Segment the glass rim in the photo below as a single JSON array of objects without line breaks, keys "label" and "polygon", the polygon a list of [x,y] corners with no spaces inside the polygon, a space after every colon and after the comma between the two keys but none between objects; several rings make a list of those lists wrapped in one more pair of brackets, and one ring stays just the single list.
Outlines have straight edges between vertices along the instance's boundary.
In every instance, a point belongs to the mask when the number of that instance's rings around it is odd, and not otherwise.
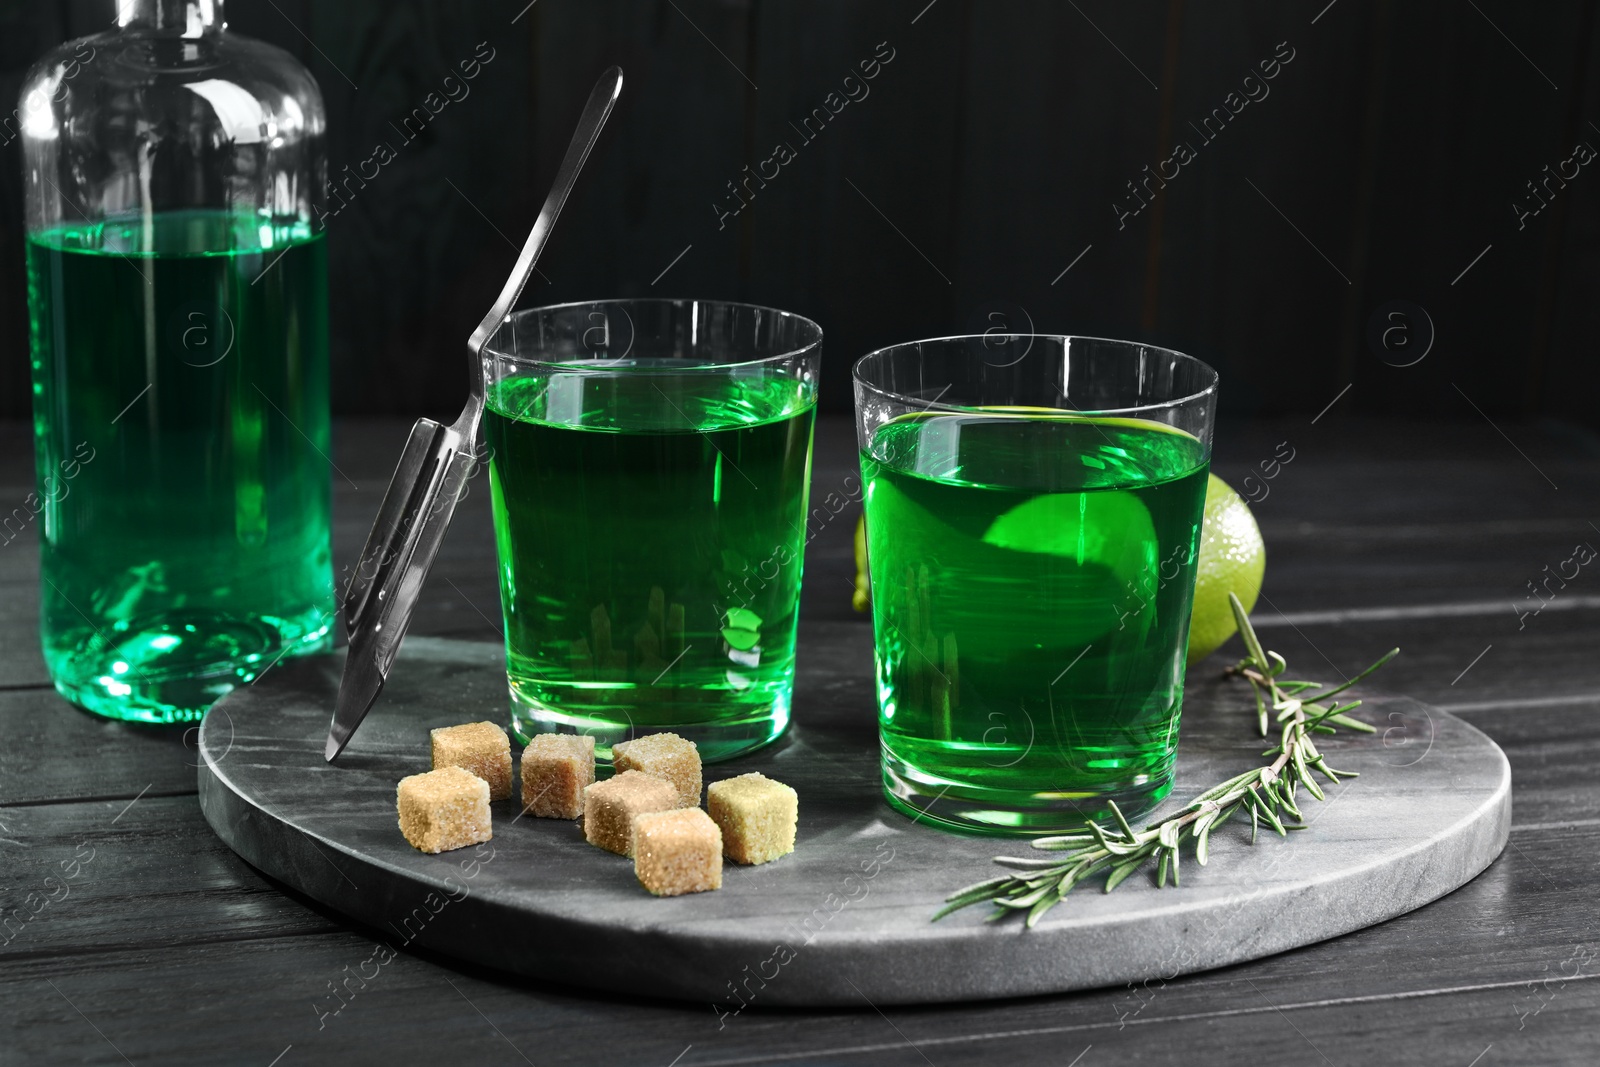
[{"label": "glass rim", "polygon": [[1069,334],[1008,332],[1010,333],[956,334],[897,343],[870,351],[856,360],[851,369],[852,382],[882,397],[911,404],[923,404],[922,411],[939,411],[957,414],[993,414],[982,405],[945,404],[938,401],[927,402],[878,385],[864,377],[863,368],[867,361],[901,349],[944,342],[971,341],[997,337],[1012,339],[1044,339],[1056,341],[1092,341],[1159,352],[1198,366],[1210,375],[1209,382],[1202,388],[1187,395],[1166,400],[1112,408],[1070,409],[1076,413],[1100,415],[1120,415],[1169,409],[1200,401],[1216,394],[1221,376],[1215,369],[1197,357],[1163,346],[1122,339]]},{"label": "glass rim", "polygon": [[[824,336],[821,325],[806,316],[765,305],[751,302],[692,297],[619,297],[596,300],[580,300],[513,310],[484,344],[481,359],[501,359],[529,367],[540,367],[579,373],[613,373],[624,368],[638,374],[669,373],[675,375],[700,372],[724,372],[730,369],[781,363],[804,357],[819,350]],[[500,332],[522,317],[581,308],[632,305],[691,305],[695,304],[763,312],[797,323],[804,339],[800,344],[772,354],[754,358],[706,364],[692,364],[681,367],[619,367],[619,362],[627,356],[563,362],[551,359],[505,352],[493,344]],[[609,365],[585,367],[584,362]]]}]

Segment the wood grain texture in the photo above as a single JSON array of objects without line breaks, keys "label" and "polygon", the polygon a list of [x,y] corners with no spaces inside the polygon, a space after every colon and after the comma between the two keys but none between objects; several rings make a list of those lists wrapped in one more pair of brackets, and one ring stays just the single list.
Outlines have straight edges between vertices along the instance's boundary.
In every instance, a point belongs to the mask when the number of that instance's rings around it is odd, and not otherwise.
[{"label": "wood grain texture", "polygon": [[[463,1048],[516,1061],[505,1040],[539,1063],[593,1063],[599,1034],[611,1063],[666,1064],[693,1044],[685,1063],[838,1062],[920,1062],[919,1048],[936,1063],[1063,1063],[1091,1043],[1123,1060],[1158,1063],[1220,1062],[1239,1053],[1313,1059],[1296,1027],[1334,1062],[1436,1062],[1444,1050],[1467,1049],[1466,1063],[1492,1041],[1510,1062],[1587,1064],[1595,1054],[1592,939],[1583,881],[1556,861],[1570,847],[1593,847],[1588,838],[1541,831],[1516,835],[1506,857],[1473,883],[1434,905],[1373,930],[1245,966],[1116,989],[971,1007],[797,1012],[747,1009],[732,1017],[705,1006],[579,994],[551,982],[514,981],[405,949],[381,968],[368,964],[383,934],[347,932],[18,958],[0,976],[17,1053],[121,1062],[66,1001],[67,997],[135,1062],[214,1063],[224,1049],[244,1049],[264,1063],[292,1043],[300,1056],[376,1060],[384,1049],[404,1048],[418,1060]],[[166,1014],[152,1014],[137,993],[147,982],[159,985],[171,997]],[[340,1001],[332,987],[349,979]]]},{"label": "wood grain texture", "polygon": [[153,789],[133,800],[93,800],[7,809],[4,819],[14,848],[23,848],[9,872],[0,952],[10,959],[96,953],[334,932],[342,928],[294,898],[277,892],[204,828],[192,793],[165,797]]},{"label": "wood grain texture", "polygon": [[0,805],[33,804],[93,798],[128,799],[144,791],[157,796],[193,793],[196,731],[106,720],[71,707],[51,689],[34,688],[0,692],[0,724],[8,741],[0,749]]},{"label": "wood grain texture", "polygon": [[[874,346],[950,330],[1022,325],[1165,341],[1210,359],[1222,370],[1227,411],[1314,413],[1349,382],[1353,409],[1397,414],[1428,407],[1469,414],[1452,381],[1494,415],[1554,413],[1593,425],[1591,338],[1600,186],[1585,171],[1521,228],[1511,203],[1583,138],[1599,146],[1600,21],[1590,0],[1554,0],[1525,11],[1512,3],[1154,3],[798,2],[794,0],[402,0],[229,0],[232,26],[294,52],[317,76],[329,106],[329,160],[336,175],[391,139],[398,155],[329,226],[335,402],[341,413],[445,414],[461,394],[460,343],[485,308],[532,217],[587,87],[607,64],[621,63],[629,85],[525,303],[656,292],[755,299],[813,315],[828,333],[825,404],[848,406],[847,364]],[[898,53],[859,102],[847,104],[727,228],[711,206],[883,41]],[[104,28],[107,8],[88,0],[0,6],[0,96],[8,112],[27,65],[58,41]],[[1111,207],[1282,43],[1297,56],[1248,106],[1124,227]],[[0,337],[11,352],[27,349],[19,155],[13,140],[0,149]],[[1387,367],[1366,343],[1366,325],[1380,305],[1401,297],[1427,308],[1440,334],[1439,352],[1416,368]],[[466,99],[445,108],[421,139],[402,139],[392,129],[481,41],[497,51]],[[0,417],[25,418],[29,402],[25,359],[0,363]],[[1491,243],[1495,248],[1457,285],[1456,276]]]},{"label": "wood grain texture", "polygon": [[[971,54],[969,0],[941,3],[912,25],[915,9],[834,1],[822,5],[785,0],[759,5],[757,17],[761,91],[752,95],[746,155],[737,162],[771,174],[781,144],[795,154],[723,234],[707,228],[707,239],[734,237],[748,297],[801,311],[824,325],[821,395],[824,409],[849,410],[851,365],[873,347],[943,332],[954,315],[959,213],[970,202],[961,196],[963,114]],[[708,192],[729,199],[720,177]],[[690,220],[712,214],[696,202]]]},{"label": "wood grain texture", "polygon": [[[152,790],[134,803],[122,797],[9,808],[2,817],[14,849],[8,884],[41,891],[46,876],[68,881],[70,900],[89,902],[89,907],[52,908],[14,933],[4,952],[45,956],[110,951],[152,944],[170,945],[234,940],[263,934],[343,929],[341,922],[295,893],[282,894],[211,834],[192,799],[156,796]],[[1545,881],[1537,866],[1566,847],[1589,847],[1600,815],[1588,768],[1600,747],[1600,728],[1594,723],[1595,706],[1572,705],[1519,711],[1469,712],[1461,715],[1494,737],[1507,754],[1513,768],[1513,850],[1471,886],[1400,922],[1421,923],[1428,937],[1461,937],[1453,949],[1440,948],[1431,982],[1443,982],[1456,953],[1483,955],[1494,942],[1483,940],[1470,919],[1486,898],[1502,898],[1515,885],[1534,892],[1559,891],[1537,907],[1537,914],[1550,921],[1548,937],[1565,931],[1560,914],[1568,899],[1576,907],[1585,893],[1579,871],[1553,863],[1554,884]],[[95,878],[64,879],[60,863],[72,859],[81,840],[97,850],[89,869]],[[1390,735],[1390,753],[1408,758],[1426,752],[1427,732],[1420,729],[1415,736]],[[1366,953],[1390,952],[1388,937],[1374,929]],[[0,922],[24,909],[24,900],[10,895]],[[181,910],[161,906],[168,897],[182,898]],[[1495,957],[1509,968],[1522,956]],[[243,905],[251,922],[239,925]]]},{"label": "wood grain texture", "polygon": [[[1354,6],[1311,25],[1271,4],[1185,5],[1181,22],[1170,138],[1123,165],[1136,185],[1148,180],[1142,167],[1154,174],[1155,201],[1109,239],[1139,242],[1157,262],[1150,336],[1225,368],[1222,401],[1227,411],[1254,412],[1281,406],[1293,393],[1292,408],[1316,413],[1346,382],[1339,380],[1342,342],[1337,327],[1351,298],[1351,238],[1363,207],[1356,195],[1368,6]],[[1195,154],[1192,161],[1166,169],[1171,183],[1163,190],[1157,163],[1173,158],[1180,144]],[[1120,199],[1137,210],[1140,201],[1124,186]]]},{"label": "wood grain texture", "polygon": [[[1560,416],[1575,417],[1600,386],[1600,369],[1582,353],[1600,328],[1600,308],[1591,300],[1571,300],[1585,272],[1600,270],[1600,197],[1577,195],[1561,199],[1558,210],[1534,221],[1532,237],[1543,242],[1547,254],[1542,277],[1553,280],[1553,286],[1540,292],[1536,311],[1534,344],[1541,357],[1524,384],[1524,399]],[[1593,49],[1600,43],[1600,22],[1594,5],[1587,5],[1574,37],[1585,55],[1575,72],[1575,90],[1564,99],[1566,126],[1553,154],[1566,158],[1562,152],[1581,140],[1600,147],[1600,132],[1592,123],[1600,102],[1600,68]]]},{"label": "wood grain texture", "polygon": [[[1383,686],[1452,708],[1501,743],[1513,765],[1513,837],[1502,859],[1462,890],[1380,927],[1251,964],[1139,987],[964,1007],[807,1012],[750,1009],[721,1021],[711,1008],[581,994],[551,982],[517,982],[406,950],[320,1031],[316,1005],[335,1006],[329,984],[356,973],[378,942],[244,864],[209,836],[194,799],[147,795],[111,824],[147,783],[194,784],[184,739],[108,741],[121,730],[68,710],[48,689],[4,693],[0,729],[40,743],[0,745],[0,786],[26,803],[1,806],[0,905],[10,916],[84,839],[100,850],[89,868],[98,884],[46,909],[0,952],[0,1031],[20,1062],[125,1062],[85,1016],[136,1063],[268,1062],[293,1045],[281,1062],[448,1057],[459,1052],[520,1061],[498,1028],[534,1063],[592,1063],[597,1032],[617,1062],[651,1064],[826,1062],[853,1063],[1067,1063],[1092,1044],[1081,1062],[1232,1063],[1242,1054],[1317,1062],[1471,1063],[1518,1062],[1590,1064],[1600,1055],[1592,883],[1600,798],[1592,773],[1600,682],[1593,664],[1600,616],[1593,608],[1547,609],[1519,633],[1509,606],[1452,617],[1448,608],[1494,598],[1503,579],[1520,587],[1591,508],[1595,442],[1557,427],[1501,426],[1563,489],[1554,492],[1487,423],[1398,424],[1359,419],[1336,407],[1322,421],[1225,422],[1218,436],[1218,466],[1236,485],[1286,437],[1302,450],[1257,508],[1273,551],[1267,594],[1289,612],[1413,607],[1425,613],[1371,630],[1359,615],[1299,628],[1347,671],[1392,639],[1406,652],[1384,671]],[[809,545],[800,688],[870,702],[868,625],[843,605],[849,526],[838,518]],[[337,501],[340,560],[356,552],[407,425],[366,421],[337,426],[335,461],[359,483]],[[497,617],[486,526],[454,530],[442,568]],[[32,618],[14,608],[0,612],[0,687],[19,684],[13,666],[37,655]],[[26,426],[0,424],[0,491],[26,492],[32,477]],[[851,433],[842,421],[823,420],[814,484],[850,468]],[[0,548],[0,603],[38,581],[33,547]],[[1301,668],[1320,659],[1263,605],[1264,633]],[[454,625],[492,639],[494,629],[446,585]],[[1459,672],[1491,641],[1495,647],[1452,686]],[[1317,547],[1323,543],[1342,563],[1324,568]]]},{"label": "wood grain texture", "polygon": [[[1531,409],[1546,358],[1540,335],[1550,312],[1547,234],[1562,232],[1561,211],[1587,198],[1566,188],[1552,207],[1520,226],[1512,203],[1539,204],[1525,184],[1570,155],[1579,131],[1573,130],[1571,109],[1589,90],[1591,3],[1570,0],[1542,6],[1536,17],[1514,5],[1482,5],[1466,19],[1441,21],[1431,5],[1393,4],[1386,13],[1388,63],[1377,91],[1376,142],[1372,168],[1376,188],[1366,225],[1370,234],[1364,313],[1398,297],[1425,306],[1438,329],[1449,332],[1451,349],[1474,352],[1468,359],[1428,359],[1414,367],[1393,368],[1363,350],[1349,373],[1365,411],[1399,414],[1425,404],[1448,412],[1452,404],[1469,411],[1457,388],[1486,410]],[[1507,116],[1494,137],[1494,151],[1479,154],[1475,166],[1458,166],[1453,147],[1482,137],[1477,117],[1492,111]],[[1485,354],[1517,352],[1517,379],[1509,383]],[[1478,73],[1472,83],[1443,88],[1469,69]],[[1481,310],[1489,301],[1505,314],[1486,318]],[[1493,246],[1463,277],[1470,262]],[[1583,131],[1598,148],[1594,130]]]},{"label": "wood grain texture", "polygon": [[1112,204],[1131,195],[1124,184],[1167,153],[1155,156],[1173,106],[1162,33],[1171,5],[1083,5],[1080,12],[1046,3],[974,5],[965,13],[969,58],[960,117],[958,257],[952,269],[959,289],[944,327],[951,332],[984,332],[991,329],[1113,336],[1140,319],[1146,295],[1149,217],[1119,222]]},{"label": "wood grain texture", "polygon": [[10,3],[0,6],[0,346],[17,357],[0,360],[0,418],[14,419],[26,417],[31,400],[29,360],[20,356],[28,350],[28,310],[22,236],[23,173],[20,138],[14,109],[19,108],[20,89],[27,71],[38,57],[72,34],[70,15],[65,4]]}]

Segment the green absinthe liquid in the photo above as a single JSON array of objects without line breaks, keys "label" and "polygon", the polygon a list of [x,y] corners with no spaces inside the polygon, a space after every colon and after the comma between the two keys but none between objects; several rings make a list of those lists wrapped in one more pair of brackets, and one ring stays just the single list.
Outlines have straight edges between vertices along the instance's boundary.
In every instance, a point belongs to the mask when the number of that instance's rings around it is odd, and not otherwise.
[{"label": "green absinthe liquid", "polygon": [[897,807],[957,826],[999,832],[1055,832],[1106,814],[1108,798],[1130,815],[1149,809],[1171,789],[1194,575],[1208,465],[1201,442],[1170,427],[1134,419],[995,414],[911,416],[883,425],[862,457],[867,490],[867,525],[886,792]]},{"label": "green absinthe liquid", "polygon": [[671,730],[697,743],[704,760],[725,759],[776,738],[789,721],[814,405],[813,385],[786,377],[740,376],[714,368],[673,372],[684,361],[666,360],[603,371],[532,373],[493,384],[484,416],[514,723],[521,734],[555,730],[593,734],[602,751],[634,734]]},{"label": "green absinthe liquid", "polygon": [[248,682],[282,656],[328,647],[334,598],[330,555],[325,242],[304,227],[267,226],[253,216],[194,211],[41,230],[27,236],[38,491],[32,509],[42,548],[42,630],[45,659],[57,689],[70,700],[104,716],[158,722],[189,721],[233,687]]}]

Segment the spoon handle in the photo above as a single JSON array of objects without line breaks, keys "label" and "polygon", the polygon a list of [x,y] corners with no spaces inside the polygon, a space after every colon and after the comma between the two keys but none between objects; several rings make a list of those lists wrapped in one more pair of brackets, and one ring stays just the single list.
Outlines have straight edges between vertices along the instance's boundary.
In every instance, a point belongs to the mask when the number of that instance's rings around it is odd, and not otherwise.
[{"label": "spoon handle", "polygon": [[474,361],[474,376],[481,390],[482,377],[476,364],[484,346],[506,318],[529,278],[559,215],[578,178],[579,174],[620,94],[623,78],[621,68],[614,66],[603,73],[589,97],[552,186],[513,269],[496,301],[469,339],[469,350]]}]

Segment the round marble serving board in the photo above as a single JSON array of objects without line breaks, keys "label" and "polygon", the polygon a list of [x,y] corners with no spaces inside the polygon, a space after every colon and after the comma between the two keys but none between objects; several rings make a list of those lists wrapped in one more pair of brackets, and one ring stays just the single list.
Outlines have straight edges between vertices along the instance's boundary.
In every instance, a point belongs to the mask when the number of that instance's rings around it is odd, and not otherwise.
[{"label": "round marble serving board", "polygon": [[[407,641],[381,700],[335,765],[322,752],[344,653],[285,662],[213,707],[201,728],[199,789],[203,812],[216,833],[252,865],[368,926],[392,947],[416,946],[561,984],[705,1001],[721,1013],[752,1006],[939,1002],[1068,991],[1203,970],[1272,954],[1366,927],[1421,906],[1471,880],[1504,849],[1510,823],[1510,768],[1501,750],[1474,726],[1406,698],[1371,696],[1358,714],[1381,729],[1377,735],[1341,733],[1318,741],[1334,767],[1362,773],[1328,789],[1328,802],[1301,801],[1310,827],[1285,841],[1266,831],[1253,847],[1239,818],[1213,834],[1208,867],[1185,861],[1179,890],[1136,874],[1109,896],[1085,885],[1028,931],[1016,919],[986,924],[986,904],[928,922],[946,894],[999,873],[993,855],[1039,855],[1022,841],[954,835],[895,813],[881,800],[874,709],[825,692],[809,704],[801,692],[787,737],[753,756],[705,768],[707,782],[755,769],[793,785],[801,796],[797,851],[765,866],[726,865],[721,891],[657,900],[637,885],[630,861],[585,844],[578,822],[518,817],[515,799],[495,803],[493,842],[436,856],[412,850],[397,829],[395,783],[429,767],[428,728],[484,719],[507,721],[502,646],[416,637]],[[1254,710],[1239,682],[1193,680],[1185,704],[1177,783],[1170,805],[1254,764],[1265,745],[1254,734]]]}]

